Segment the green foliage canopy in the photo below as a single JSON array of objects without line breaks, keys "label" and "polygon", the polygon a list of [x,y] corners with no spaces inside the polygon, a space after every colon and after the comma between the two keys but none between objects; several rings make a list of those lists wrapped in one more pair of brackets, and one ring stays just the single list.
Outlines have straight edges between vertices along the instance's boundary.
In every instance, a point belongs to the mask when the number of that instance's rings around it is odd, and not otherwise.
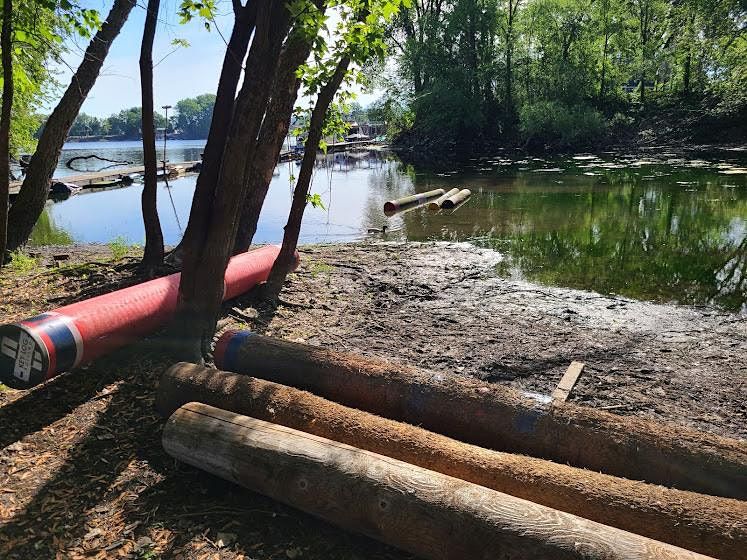
[{"label": "green foliage canopy", "polygon": [[87,38],[100,24],[98,12],[92,9],[84,8],[69,0],[25,0],[13,4],[12,36],[14,87],[14,99],[10,137],[10,157],[16,157],[22,152],[33,150],[35,143],[35,137],[41,118],[35,109],[44,102],[56,82],[47,68],[48,61],[59,60],[64,50],[63,39],[73,32]]},{"label": "green foliage canopy", "polygon": [[[547,117],[555,114],[552,129],[568,125],[565,110],[572,107],[573,121],[591,126],[575,140],[582,143],[594,133],[599,112],[608,118],[620,112],[642,118],[657,107],[701,103],[706,111],[743,118],[747,112],[747,8],[741,0],[413,0],[413,6],[402,9],[389,27],[387,39],[397,55],[395,72],[388,79],[403,85],[382,104],[412,112],[412,129],[432,138],[446,138],[459,142],[500,142],[547,123]],[[529,122],[542,114],[535,127]],[[558,139],[552,131],[550,141]]]}]

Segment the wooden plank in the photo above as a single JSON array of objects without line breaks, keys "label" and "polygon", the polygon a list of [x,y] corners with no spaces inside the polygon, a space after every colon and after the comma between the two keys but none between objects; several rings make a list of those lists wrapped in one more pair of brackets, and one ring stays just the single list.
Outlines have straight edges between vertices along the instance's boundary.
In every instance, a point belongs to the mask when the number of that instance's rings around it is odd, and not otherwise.
[{"label": "wooden plank", "polygon": [[450,560],[506,558],[517,560],[535,560],[539,558],[604,560],[694,560],[708,557],[613,528],[381,455],[293,429],[197,403],[189,403],[174,413],[165,426],[162,439],[165,450],[175,458],[350,530],[367,535],[429,560]]},{"label": "wooden plank", "polygon": [[573,361],[570,365],[561,379],[558,385],[552,394],[553,403],[557,404],[565,402],[576,383],[585,366],[584,362]]},{"label": "wooden plank", "polygon": [[179,363],[169,368],[161,377],[156,396],[156,408],[166,418],[186,403],[197,402],[313,434],[429,469],[607,525],[725,560],[743,560],[747,531],[747,502],[693,493],[629,480],[522,455],[505,453],[467,444],[422,428],[384,418],[330,401],[304,391],[248,376],[221,371],[193,364]]}]

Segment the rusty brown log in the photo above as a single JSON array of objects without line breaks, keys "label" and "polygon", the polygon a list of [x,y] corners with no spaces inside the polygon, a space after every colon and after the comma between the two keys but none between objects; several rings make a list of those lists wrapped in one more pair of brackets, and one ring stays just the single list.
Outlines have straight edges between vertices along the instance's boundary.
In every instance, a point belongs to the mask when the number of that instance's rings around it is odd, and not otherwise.
[{"label": "rusty brown log", "polygon": [[534,560],[540,558],[602,560],[697,560],[705,556],[555,510],[465,481],[328,439],[199,403],[190,403],[175,411],[165,426],[162,439],[165,450],[173,457],[352,531],[364,534],[415,554],[427,560],[485,560],[499,558]]},{"label": "rusty brown log", "polygon": [[195,401],[335,440],[458,478],[572,514],[725,560],[741,560],[747,540],[747,502],[710,496],[632,481],[530,457],[494,451],[463,443],[439,434],[341,405],[301,390],[255,378],[184,363],[170,367],[162,376],[157,394],[156,407],[166,418],[184,404]]},{"label": "rusty brown log", "polygon": [[551,407],[550,399],[538,400],[510,388],[453,375],[424,370],[391,362],[253,334],[246,331],[231,331],[223,335],[216,346],[215,361],[219,368],[260,377],[306,390],[342,404],[412,424],[470,443],[493,449],[520,453],[626,478],[726,497],[747,499],[747,443],[682,427],[622,416],[568,403]]}]

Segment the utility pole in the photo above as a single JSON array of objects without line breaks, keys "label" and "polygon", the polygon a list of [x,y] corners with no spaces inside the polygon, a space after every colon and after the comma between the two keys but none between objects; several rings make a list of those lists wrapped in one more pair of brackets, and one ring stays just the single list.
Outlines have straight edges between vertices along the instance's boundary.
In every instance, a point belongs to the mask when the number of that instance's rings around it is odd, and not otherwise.
[{"label": "utility pole", "polygon": [[166,166],[167,161],[166,154],[167,139],[168,123],[168,110],[173,107],[170,105],[165,105],[161,108],[165,110],[165,117],[166,121],[164,129],[164,133],[163,162],[163,167],[164,179],[167,175]]}]

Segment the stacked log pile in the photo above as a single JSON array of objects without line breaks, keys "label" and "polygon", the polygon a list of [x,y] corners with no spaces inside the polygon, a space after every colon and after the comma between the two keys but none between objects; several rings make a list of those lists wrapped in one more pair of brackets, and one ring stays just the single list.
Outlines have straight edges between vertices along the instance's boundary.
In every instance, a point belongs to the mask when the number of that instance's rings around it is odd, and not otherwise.
[{"label": "stacked log pile", "polygon": [[[743,442],[607,414],[567,404],[552,407],[522,397],[504,388],[487,386],[413,368],[242,333],[226,333],[216,349],[216,362],[238,374],[179,363],[163,374],[155,404],[169,420],[163,434],[164,447],[174,457],[349,529],[381,540],[426,558],[665,558],[742,558],[747,544],[747,504],[744,500],[747,452]],[[584,453],[575,438],[582,438],[602,456],[594,463],[594,449]],[[532,430],[521,429],[523,418],[531,418]]]}]

